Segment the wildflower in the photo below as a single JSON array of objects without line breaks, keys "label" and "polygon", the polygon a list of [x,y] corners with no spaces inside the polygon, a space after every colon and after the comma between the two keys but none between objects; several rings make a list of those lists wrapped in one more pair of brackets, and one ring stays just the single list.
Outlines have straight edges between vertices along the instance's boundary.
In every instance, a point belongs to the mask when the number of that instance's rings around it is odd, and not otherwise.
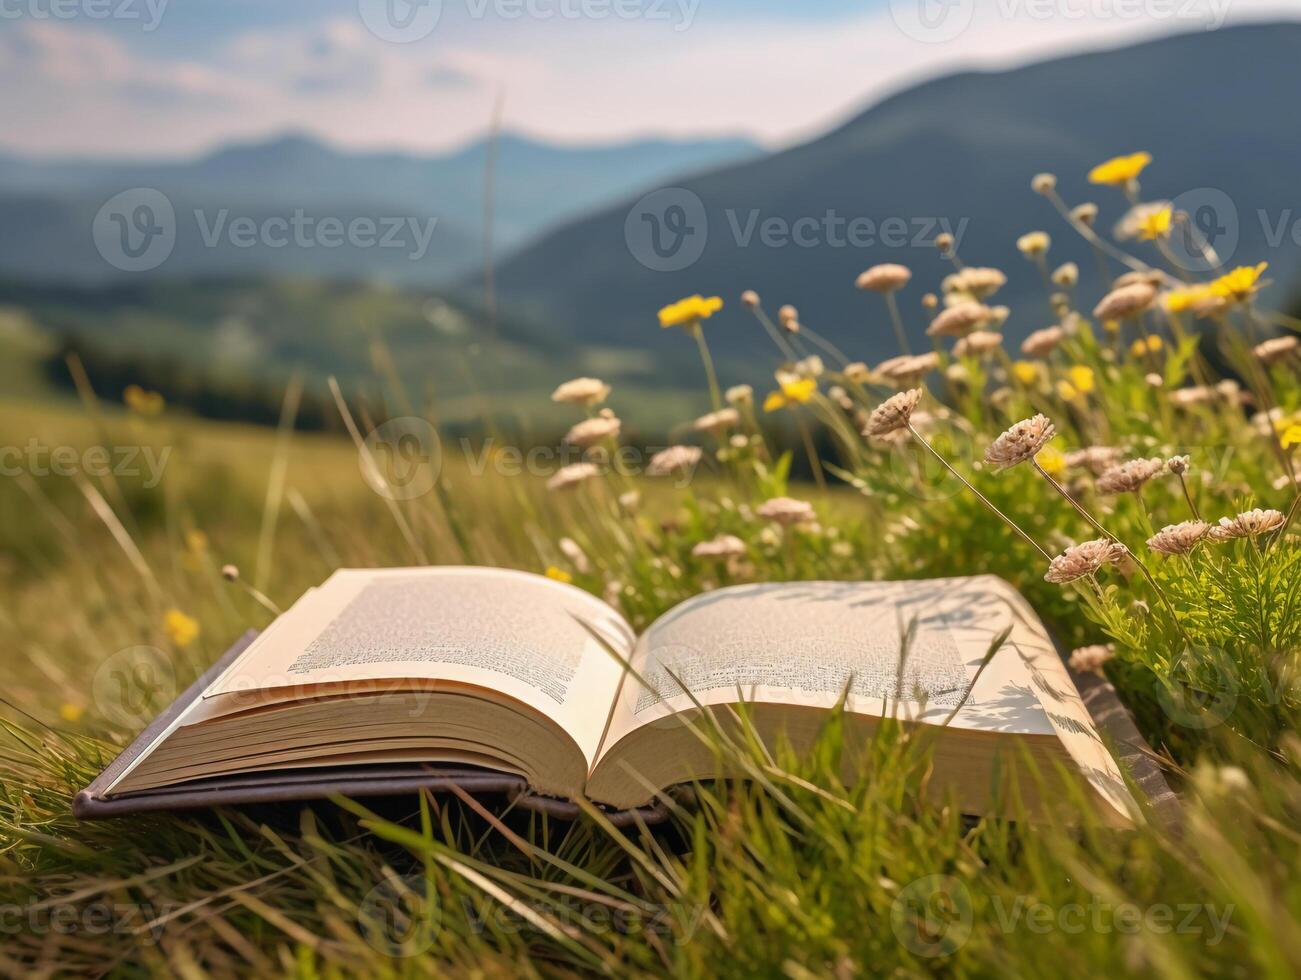
[{"label": "wildflower", "polygon": [[664,476],[694,468],[700,461],[703,452],[699,447],[678,445],[661,450],[652,457],[647,468],[647,474],[651,476]]},{"label": "wildflower", "polygon": [[590,571],[591,565],[588,557],[579,544],[570,537],[561,537],[558,542],[559,549],[580,574],[586,574]]},{"label": "wildflower", "polygon": [[964,364],[960,363],[951,363],[945,370],[944,374],[947,380],[954,384],[963,385],[970,383],[970,373]]},{"label": "wildflower", "polygon": [[1164,386],[1164,378],[1159,374],[1154,372],[1150,372],[1144,375],[1144,382],[1150,387],[1156,389],[1160,388]]},{"label": "wildflower", "polygon": [[173,608],[164,613],[163,628],[172,643],[179,647],[186,647],[198,636],[200,631],[198,622],[178,609]]},{"label": "wildflower", "polygon": [[1178,314],[1191,310],[1196,313],[1199,308],[1205,308],[1208,303],[1219,300],[1209,286],[1196,286],[1172,290],[1165,293],[1162,299],[1164,309],[1171,314]]},{"label": "wildflower", "polygon": [[1221,542],[1247,537],[1254,537],[1274,531],[1283,526],[1285,518],[1281,511],[1270,509],[1255,509],[1238,514],[1234,519],[1221,518],[1216,526],[1212,527],[1209,532],[1209,538],[1214,541]]},{"label": "wildflower", "polygon": [[1136,359],[1141,358],[1147,355],[1159,353],[1163,348],[1163,342],[1161,337],[1156,335],[1150,335],[1146,337],[1137,339],[1130,345],[1130,356]]},{"label": "wildflower", "polygon": [[800,376],[815,378],[821,376],[824,372],[824,365],[822,359],[817,355],[810,355],[793,364],[794,373]]},{"label": "wildflower", "polygon": [[1294,336],[1288,335],[1267,340],[1253,347],[1253,354],[1264,364],[1271,365],[1292,355],[1298,349],[1298,339]]},{"label": "wildflower", "polygon": [[1106,564],[1120,562],[1129,552],[1122,543],[1108,539],[1095,539],[1067,548],[1062,554],[1051,559],[1048,571],[1045,576],[1046,581],[1056,584],[1065,584],[1094,573]]},{"label": "wildflower", "polygon": [[1150,241],[1168,237],[1173,219],[1173,208],[1167,205],[1151,212],[1143,217],[1139,225],[1138,237],[1144,240]]},{"label": "wildflower", "polygon": [[707,298],[696,294],[659,309],[658,315],[660,326],[666,328],[681,326],[693,326],[710,317],[724,305],[722,299],[716,296]]},{"label": "wildflower", "polygon": [[1032,180],[1031,187],[1037,193],[1046,195],[1052,192],[1057,186],[1057,176],[1051,173],[1038,173]]},{"label": "wildflower", "polygon": [[1189,471],[1191,460],[1189,455],[1177,455],[1169,458],[1166,462],[1166,466],[1169,471],[1176,475],[1181,476]]},{"label": "wildflower", "polygon": [[1209,287],[1213,295],[1231,303],[1240,303],[1251,299],[1261,287],[1260,278],[1268,267],[1268,262],[1261,262],[1255,267],[1248,266],[1240,267],[1212,282]]},{"label": "wildflower", "polygon": [[1138,491],[1147,482],[1165,470],[1165,461],[1156,457],[1134,459],[1109,469],[1098,478],[1096,488],[1102,494],[1116,494]]},{"label": "wildflower", "polygon": [[591,463],[581,462],[562,467],[546,482],[546,489],[551,490],[561,490],[576,486],[588,480],[598,476],[600,472],[597,466]]},{"label": "wildflower", "polygon": [[619,495],[618,500],[619,505],[624,511],[630,515],[635,514],[639,507],[641,499],[641,494],[635,490],[629,490]]},{"label": "wildflower", "polygon": [[935,247],[942,253],[947,253],[951,252],[955,245],[955,238],[951,233],[945,232],[938,233],[934,240]]},{"label": "wildflower", "polygon": [[1050,420],[1042,414],[1037,414],[1031,418],[1019,421],[1000,435],[987,449],[984,455],[984,461],[1000,470],[1005,469],[1034,458],[1039,452],[1056,434],[1055,428]]},{"label": "wildflower", "polygon": [[923,376],[938,367],[940,360],[938,355],[934,351],[918,355],[904,355],[890,359],[878,366],[877,373],[897,386],[907,386],[915,384]]},{"label": "wildflower", "polygon": [[1174,390],[1170,394],[1170,401],[1178,407],[1186,408],[1207,403],[1216,397],[1216,389],[1208,386],[1189,386]]},{"label": "wildflower", "polygon": [[771,392],[766,398],[763,405],[764,412],[772,412],[791,405],[808,403],[817,389],[817,380],[809,377],[799,377],[782,372],[777,377],[781,390]]},{"label": "wildflower", "polygon": [[233,564],[226,564],[222,566],[221,573],[223,579],[229,582],[234,582],[238,580],[240,576],[240,572],[237,566]]},{"label": "wildflower", "polygon": [[127,386],[123,392],[123,401],[129,410],[139,415],[146,416],[154,416],[159,414],[165,409],[165,399],[161,394],[155,391],[147,391],[138,385],[133,384]]},{"label": "wildflower", "polygon": [[958,272],[946,276],[942,284],[943,292],[950,295],[965,296],[977,301],[991,296],[1007,283],[1006,275],[999,269],[987,267],[968,267]]},{"label": "wildflower", "polygon": [[1151,155],[1146,152],[1140,152],[1129,155],[1113,158],[1093,168],[1088,176],[1090,183],[1115,186],[1123,186],[1135,180],[1152,161]]},{"label": "wildflower", "polygon": [[870,380],[871,372],[865,363],[861,362],[853,362],[844,366],[843,373],[846,379],[854,383],[863,384]]},{"label": "wildflower", "polygon": [[612,416],[598,416],[580,421],[571,428],[564,438],[565,442],[584,448],[589,448],[609,438],[617,438],[621,429],[621,420]]},{"label": "wildflower", "polygon": [[553,402],[591,406],[604,402],[610,393],[611,387],[598,379],[586,377],[581,377],[564,383],[557,387],[550,397]]},{"label": "wildflower", "polygon": [[1035,456],[1035,461],[1039,467],[1055,479],[1061,477],[1066,469],[1066,458],[1061,452],[1050,446],[1047,446]]},{"label": "wildflower", "polygon": [[1027,357],[1046,358],[1059,346],[1065,335],[1063,329],[1059,326],[1050,326],[1032,332],[1023,342],[1020,349]]},{"label": "wildflower", "polygon": [[1095,374],[1092,368],[1084,365],[1073,365],[1067,371],[1069,382],[1082,394],[1091,393],[1095,388]]},{"label": "wildflower", "polygon": [[741,303],[748,308],[753,309],[757,308],[760,304],[760,298],[758,293],[751,288],[742,292],[740,299]]},{"label": "wildflower", "polygon": [[778,497],[767,500],[756,508],[755,513],[760,517],[774,521],[784,526],[815,520],[816,515],[812,506],[807,502],[788,497]]},{"label": "wildflower", "polygon": [[1073,262],[1067,262],[1056,268],[1053,272],[1051,278],[1053,284],[1063,289],[1072,289],[1079,283],[1079,269],[1077,264]]},{"label": "wildflower", "polygon": [[978,302],[963,302],[948,308],[936,316],[926,330],[927,336],[961,336],[988,321],[994,313],[990,308]]},{"label": "wildflower", "polygon": [[1112,466],[1122,455],[1121,450],[1113,447],[1103,446],[1092,446],[1067,453],[1065,457],[1066,465],[1071,468],[1077,469],[1082,468],[1087,469],[1096,474],[1104,472]]},{"label": "wildflower", "polygon": [[746,544],[739,538],[730,534],[722,534],[710,540],[697,543],[692,550],[692,556],[703,558],[730,558],[744,556],[747,550]]},{"label": "wildflower", "polygon": [[859,275],[856,281],[856,287],[862,290],[868,290],[884,293],[893,292],[903,287],[910,281],[912,274],[908,268],[898,264],[886,263],[871,267]]},{"label": "wildflower", "polygon": [[565,584],[571,584],[573,580],[572,574],[556,566],[548,566],[545,572],[545,576],[549,579]]},{"label": "wildflower", "polygon": [[1085,202],[1078,205],[1070,211],[1070,215],[1073,220],[1090,228],[1095,223],[1099,210],[1096,204],[1089,202]]},{"label": "wildflower", "polygon": [[1019,360],[1013,363],[1013,376],[1022,384],[1028,386],[1037,384],[1042,374],[1040,365],[1027,361]]},{"label": "wildflower", "polygon": [[1034,231],[1021,236],[1017,242],[1017,248],[1027,258],[1034,259],[1042,256],[1047,253],[1051,246],[1051,237],[1044,231]]},{"label": "wildflower", "polygon": [[1278,436],[1279,442],[1282,448],[1288,449],[1296,445],[1301,445],[1301,413],[1294,413],[1289,417],[1281,418],[1274,422],[1274,428]]},{"label": "wildflower", "polygon": [[739,414],[735,408],[724,408],[701,417],[693,423],[693,430],[718,434],[739,423]]},{"label": "wildflower", "polygon": [[938,297],[933,293],[927,293],[923,295],[921,302],[924,309],[932,310],[938,307],[939,303]]},{"label": "wildflower", "polygon": [[1169,555],[1185,555],[1191,552],[1198,542],[1210,532],[1211,528],[1205,521],[1192,520],[1173,525],[1168,525],[1146,541],[1152,550]]},{"label": "wildflower", "polygon": [[68,723],[75,723],[80,720],[84,712],[80,706],[70,703],[65,702],[59,706],[59,715],[62,720]]},{"label": "wildflower", "polygon": [[871,412],[864,434],[877,438],[881,438],[906,427],[923,394],[920,387],[895,394]]},{"label": "wildflower", "polygon": [[981,357],[994,351],[1002,344],[1003,334],[984,330],[976,330],[958,340],[954,347],[954,354],[959,357]]},{"label": "wildflower", "polygon": [[730,404],[739,407],[750,406],[753,402],[753,390],[751,386],[747,384],[741,384],[728,388],[725,394],[725,400]]},{"label": "wildflower", "polygon": [[778,318],[782,325],[790,329],[792,324],[796,327],[792,332],[798,332],[798,311],[796,307],[790,304],[785,304],[778,309]]},{"label": "wildflower", "polygon": [[1138,315],[1147,309],[1156,297],[1156,289],[1150,283],[1137,282],[1118,288],[1107,294],[1095,308],[1094,315],[1098,320],[1121,320]]},{"label": "wildflower", "polygon": [[1068,662],[1069,669],[1082,673],[1094,673],[1100,676],[1105,676],[1102,669],[1104,664],[1115,656],[1114,646],[1110,644],[1103,645],[1092,645],[1078,648],[1071,653]]}]

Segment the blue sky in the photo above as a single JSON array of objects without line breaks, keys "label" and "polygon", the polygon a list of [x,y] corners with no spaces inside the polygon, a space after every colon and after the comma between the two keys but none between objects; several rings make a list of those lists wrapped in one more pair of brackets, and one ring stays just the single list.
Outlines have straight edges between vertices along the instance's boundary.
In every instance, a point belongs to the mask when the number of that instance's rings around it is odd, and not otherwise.
[{"label": "blue sky", "polygon": [[585,0],[393,0],[0,0],[0,149],[37,155],[174,156],[193,154],[223,143],[297,129],[339,145],[427,150],[453,147],[481,134],[499,98],[507,128],[559,142],[603,142],[648,135],[693,136],[743,133],[774,147],[815,133],[885,93],[934,74],[970,67],[995,67],[1167,33],[1271,16],[1301,17],[1276,0]]}]

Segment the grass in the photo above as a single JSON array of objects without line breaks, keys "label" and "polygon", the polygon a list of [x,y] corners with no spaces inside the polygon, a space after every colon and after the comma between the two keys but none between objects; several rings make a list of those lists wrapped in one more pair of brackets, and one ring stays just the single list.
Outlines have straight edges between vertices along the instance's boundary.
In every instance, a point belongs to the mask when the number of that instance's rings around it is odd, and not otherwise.
[{"label": "grass", "polygon": [[[1045,295],[1065,333],[1053,351],[1023,367],[1001,352],[958,358],[941,342],[910,433],[881,442],[857,434],[892,387],[888,378],[833,361],[796,367],[817,384],[786,382],[779,417],[735,394],[738,418],[718,436],[702,434],[703,468],[687,487],[616,469],[568,491],[547,491],[545,471],[512,477],[449,450],[431,492],[391,503],[364,484],[356,450],[337,436],[294,436],[114,410],[88,399],[81,409],[5,407],[4,444],[172,446],[162,481],[26,475],[6,482],[1,637],[9,654],[0,795],[0,969],[16,974],[349,975],[617,975],[1294,976],[1301,972],[1301,767],[1296,670],[1301,637],[1301,547],[1292,528],[1199,544],[1187,555],[1163,557],[1143,543],[1165,524],[1293,506],[1294,422],[1301,400],[1295,356],[1265,366],[1249,358],[1267,315],[1235,297],[1200,320],[1151,310],[1114,328],[1089,319],[1080,286]],[[1106,669],[1183,799],[1179,827],[1146,820],[1130,831],[1105,828],[1081,802],[1075,826],[964,816],[930,785],[926,731],[882,725],[855,780],[841,781],[841,719],[831,717],[813,753],[713,736],[714,747],[753,778],[675,791],[668,826],[617,831],[596,810],[570,825],[453,796],[257,808],[78,825],[68,801],[151,715],[244,629],[272,616],[253,595],[219,574],[227,562],[282,607],[334,567],[431,562],[554,568],[618,603],[638,628],[685,597],[733,581],[900,578],[992,572],[1014,582],[1068,647],[1111,644]],[[1136,491],[1108,496],[1070,452],[1105,445],[1121,458],[1190,456],[1183,478],[1165,468]],[[772,439],[773,420],[798,421],[835,446],[823,463],[842,483],[829,492],[787,484],[792,454]],[[1050,415],[1059,433],[1038,455],[1000,473],[983,464],[984,450],[1005,427],[1038,411]],[[104,662],[142,645],[163,651],[152,701],[124,703],[97,683]],[[1102,532],[1126,544],[1132,557],[1064,586],[1045,582],[1046,559]],[[812,501],[818,519],[784,528],[755,515],[761,502],[786,493]],[[695,545],[724,533],[746,542],[745,557],[725,563],[693,556]],[[169,635],[165,614],[174,608],[197,623],[196,638]],[[412,414],[392,388],[384,415]],[[1044,478],[1048,473],[1080,502],[1082,514]],[[952,302],[986,300],[953,283]],[[787,342],[814,352],[808,326]],[[1239,387],[1209,388],[1228,366]],[[941,458],[985,496],[985,504],[939,462]]]}]

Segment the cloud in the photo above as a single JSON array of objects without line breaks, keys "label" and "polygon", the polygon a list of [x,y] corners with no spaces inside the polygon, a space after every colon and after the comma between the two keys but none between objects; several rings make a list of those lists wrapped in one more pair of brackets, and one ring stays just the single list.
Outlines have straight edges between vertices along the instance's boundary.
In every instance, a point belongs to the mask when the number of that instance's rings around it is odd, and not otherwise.
[{"label": "cloud", "polygon": [[[925,43],[902,29],[887,5],[871,12],[818,18],[757,17],[691,0],[656,5],[680,14],[662,19],[477,17],[464,0],[444,0],[442,18],[428,38],[413,44],[385,43],[368,32],[359,17],[337,14],[306,24],[239,31],[214,46],[189,46],[183,58],[161,42],[166,21],[150,43],[91,23],[19,21],[0,28],[0,82],[7,93],[0,140],[35,153],[189,154],[222,142],[302,129],[342,145],[427,149],[452,147],[482,133],[501,92],[506,127],[556,141],[605,141],[654,134],[684,137],[744,132],[776,146],[816,134],[889,92],[933,75],[974,67],[1000,67],[1212,24],[1231,1],[1229,22],[1269,16],[1298,17],[1295,7],[1280,8],[1276,0],[975,0],[970,24],[948,43]],[[902,10],[925,0],[894,0]]]}]

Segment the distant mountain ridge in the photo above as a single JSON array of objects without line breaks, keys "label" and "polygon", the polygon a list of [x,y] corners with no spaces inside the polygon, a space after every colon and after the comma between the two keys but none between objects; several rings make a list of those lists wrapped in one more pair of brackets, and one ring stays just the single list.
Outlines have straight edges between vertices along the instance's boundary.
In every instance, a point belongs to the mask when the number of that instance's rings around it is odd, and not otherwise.
[{"label": "distant mountain ridge", "polygon": [[[42,160],[0,154],[0,226],[25,230],[0,236],[0,273],[56,280],[92,281],[113,278],[119,273],[94,250],[89,228],[99,208],[116,193],[133,188],[153,188],[167,196],[179,218],[177,245],[159,275],[281,273],[378,278],[419,285],[448,281],[481,263],[487,145],[483,140],[445,154],[347,151],[297,133],[270,140],[232,145],[181,161]],[[757,155],[761,149],[747,139],[645,140],[598,146],[557,146],[506,133],[496,141],[493,217],[494,246],[503,251],[519,245],[551,225],[596,209],[646,183]],[[277,247],[212,247],[197,234],[191,214],[246,216],[258,224],[290,214],[299,207],[317,220],[394,217],[436,222],[436,232],[422,261],[410,262],[389,250],[349,248],[300,253]]]},{"label": "distant mountain ridge", "polygon": [[[968,263],[1001,267],[1012,280],[996,299],[1014,309],[1008,331],[1013,340],[1047,323],[1050,315],[1038,273],[1016,251],[1017,236],[1041,228],[1054,236],[1049,262],[1077,261],[1087,286],[1080,304],[1089,310],[1099,288],[1092,254],[1029,184],[1038,171],[1057,173],[1067,202],[1096,201],[1102,208],[1099,226],[1107,235],[1126,207],[1117,190],[1086,184],[1088,169],[1110,156],[1146,148],[1156,159],[1143,178],[1144,197],[1184,195],[1178,202],[1214,226],[1225,261],[1270,261],[1276,297],[1301,273],[1301,248],[1292,234],[1277,235],[1279,222],[1301,221],[1297,184],[1301,143],[1277,115],[1277,95],[1301,89],[1301,25],[1282,22],[1173,36],[1124,49],[1087,53],[1002,72],[967,72],[930,81],[885,99],[823,136],[784,151],[673,182],[652,199],[643,190],[600,212],[555,230],[502,265],[497,280],[503,302],[547,318],[580,344],[594,339],[662,352],[683,340],[655,326],[655,309],[687,293],[718,293],[730,306],[710,322],[711,343],[724,362],[757,361],[772,355],[762,332],[735,300],[745,288],[757,289],[771,312],[784,302],[798,305],[802,321],[858,358],[880,359],[897,351],[880,299],[854,289],[856,273],[878,262],[900,262],[916,274],[900,298],[916,348],[927,349],[919,302],[951,269],[929,244],[942,221],[960,234],[961,255]],[[869,220],[871,233],[849,242],[848,221]],[[1152,245],[1127,243],[1150,261],[1160,261]]]}]

